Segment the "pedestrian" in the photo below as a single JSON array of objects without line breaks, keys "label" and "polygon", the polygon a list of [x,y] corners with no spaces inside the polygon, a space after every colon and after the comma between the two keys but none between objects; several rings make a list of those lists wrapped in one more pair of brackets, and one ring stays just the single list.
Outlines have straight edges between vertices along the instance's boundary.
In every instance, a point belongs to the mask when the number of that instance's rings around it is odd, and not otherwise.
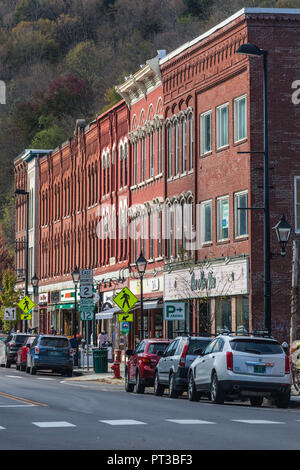
[{"label": "pedestrian", "polygon": [[56,331],[53,325],[51,325],[50,332],[50,334],[56,335]]},{"label": "pedestrian", "polygon": [[109,336],[105,330],[104,332],[100,332],[100,334],[98,336],[98,348],[101,348],[103,344],[103,343],[108,342],[110,342],[110,340]]}]

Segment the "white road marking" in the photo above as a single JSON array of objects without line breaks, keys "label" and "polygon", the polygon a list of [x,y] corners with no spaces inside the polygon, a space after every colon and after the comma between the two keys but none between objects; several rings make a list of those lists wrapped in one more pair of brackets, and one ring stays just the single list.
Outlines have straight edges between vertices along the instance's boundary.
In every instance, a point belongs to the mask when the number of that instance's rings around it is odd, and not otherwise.
[{"label": "white road marking", "polygon": [[36,378],[39,380],[49,380],[47,381],[51,380],[49,381],[55,380],[53,378],[39,377]]},{"label": "white road marking", "polygon": [[63,421],[58,421],[56,422],[33,422],[32,424],[41,428],[46,428],[63,427],[76,427],[76,425]]},{"label": "white road marking", "polygon": [[264,420],[232,420],[230,421],[243,423],[250,424],[285,424],[287,423],[281,422],[272,421]]},{"label": "white road marking", "polygon": [[22,379],[25,377],[16,375],[14,376],[10,375],[6,375],[6,377],[13,378],[17,378]]},{"label": "white road marking", "polygon": [[5,427],[0,426],[0,430],[6,429],[5,428]]},{"label": "white road marking", "polygon": [[99,420],[99,422],[105,423],[111,425],[132,425],[147,424],[147,423],[135,420],[128,419],[125,419],[121,420]]},{"label": "white road marking", "polygon": [[172,422],[178,424],[217,424],[214,422],[206,421],[195,419],[167,419],[164,421]]}]

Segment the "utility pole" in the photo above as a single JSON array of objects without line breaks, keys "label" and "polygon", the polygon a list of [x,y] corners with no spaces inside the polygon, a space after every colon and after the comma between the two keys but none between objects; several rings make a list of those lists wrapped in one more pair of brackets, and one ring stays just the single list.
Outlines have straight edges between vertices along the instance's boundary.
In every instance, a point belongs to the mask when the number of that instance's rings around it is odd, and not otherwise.
[{"label": "utility pole", "polygon": [[290,347],[296,339],[296,321],[297,315],[298,293],[298,288],[297,284],[298,278],[298,240],[293,240],[293,249],[292,272],[292,277],[291,300],[291,312],[290,335]]}]

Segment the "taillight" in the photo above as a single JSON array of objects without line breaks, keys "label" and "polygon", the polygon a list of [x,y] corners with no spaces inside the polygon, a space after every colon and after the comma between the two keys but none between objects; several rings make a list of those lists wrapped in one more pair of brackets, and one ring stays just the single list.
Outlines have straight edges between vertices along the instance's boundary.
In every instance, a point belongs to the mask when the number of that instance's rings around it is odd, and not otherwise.
[{"label": "taillight", "polygon": [[185,365],[186,356],[189,344],[187,342],[184,347],[180,358],[179,365],[179,366],[184,367]]},{"label": "taillight", "polygon": [[34,351],[35,349],[35,354],[39,354],[40,350],[41,349],[37,346],[35,346]]},{"label": "taillight", "polygon": [[74,350],[71,348],[70,347],[69,354],[72,358],[74,354]]},{"label": "taillight", "polygon": [[285,374],[289,374],[290,372],[290,365],[289,358],[286,354],[285,359]]},{"label": "taillight", "polygon": [[233,370],[233,354],[232,352],[228,352],[226,353],[227,369],[229,370]]},{"label": "taillight", "polygon": [[145,364],[149,364],[150,362],[150,358],[148,357],[143,356],[142,358],[141,356],[141,361]]},{"label": "taillight", "polygon": [[9,346],[10,348],[14,346],[15,343],[12,341],[10,343],[9,341]]}]

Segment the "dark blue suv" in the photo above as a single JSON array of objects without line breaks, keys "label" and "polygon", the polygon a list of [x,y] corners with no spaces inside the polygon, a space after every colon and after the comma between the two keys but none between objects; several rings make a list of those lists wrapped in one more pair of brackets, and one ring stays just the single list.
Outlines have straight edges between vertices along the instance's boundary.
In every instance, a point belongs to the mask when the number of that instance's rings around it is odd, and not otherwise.
[{"label": "dark blue suv", "polygon": [[71,346],[70,342],[67,337],[63,336],[39,334],[28,351],[27,356],[26,372],[34,375],[37,370],[51,370],[54,372],[59,372],[70,377],[72,376],[73,370],[73,361],[74,351]]}]

